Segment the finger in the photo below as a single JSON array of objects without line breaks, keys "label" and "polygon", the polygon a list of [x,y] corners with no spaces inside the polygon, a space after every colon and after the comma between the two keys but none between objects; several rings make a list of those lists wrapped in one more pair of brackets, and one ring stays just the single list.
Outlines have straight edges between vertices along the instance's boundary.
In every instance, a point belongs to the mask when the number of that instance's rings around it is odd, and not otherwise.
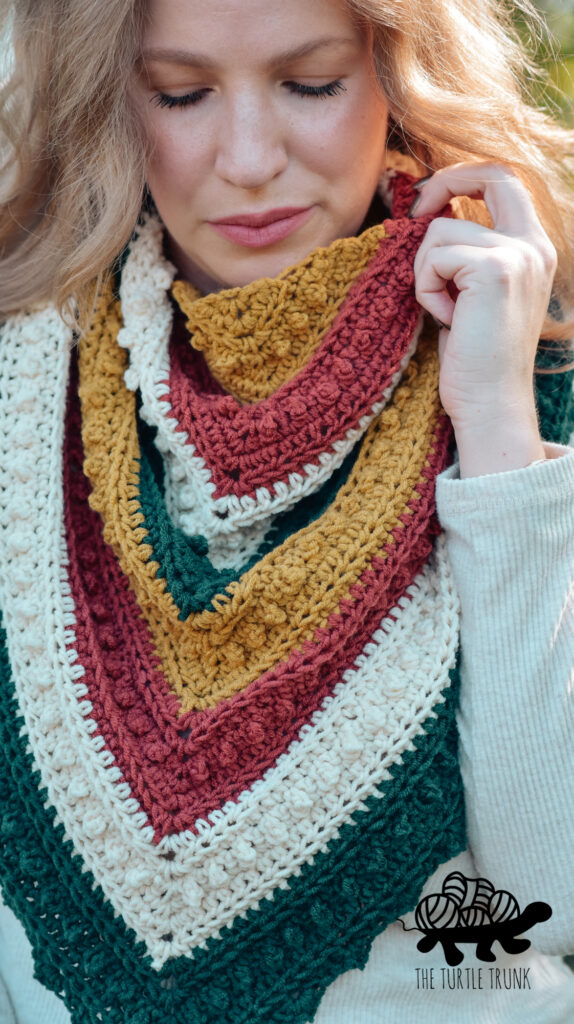
[{"label": "finger", "polygon": [[416,288],[417,301],[433,316],[448,326],[452,324],[455,302],[449,293],[447,285],[451,280],[459,292],[465,291],[468,295],[472,293],[483,293],[487,281],[490,304],[505,296],[512,276],[509,272],[514,254],[513,249],[497,247],[493,250],[478,246],[461,245],[433,246],[417,256],[418,263],[415,262]]},{"label": "finger", "polygon": [[[466,221],[436,218],[429,226],[415,258],[414,269],[418,295],[422,283],[427,280],[424,268],[428,263],[437,270],[439,265],[435,258],[435,250],[458,248],[460,254],[464,251],[462,247],[469,246],[483,250],[488,250],[493,258],[495,266],[502,264],[505,269],[508,265],[510,258],[504,259],[504,253],[509,250],[516,250],[516,259],[519,260],[525,244],[523,239],[514,239],[481,225]],[[441,276],[441,285],[434,275],[435,279],[428,290],[445,293],[440,303],[443,315],[442,319],[447,322],[445,318],[451,316],[454,303],[454,296],[449,294],[444,280]],[[454,267],[453,271],[446,279],[452,280],[461,269],[457,254],[451,262],[451,257],[443,254],[441,268]],[[467,265],[466,270],[485,265],[485,260],[480,260],[479,264]],[[492,253],[493,249],[499,249],[499,254]],[[455,285],[459,290],[459,283],[455,281]]]},{"label": "finger", "polygon": [[424,253],[431,247],[458,245],[468,245],[482,248],[509,247],[518,247],[524,245],[524,239],[511,237],[493,229],[467,220],[438,217],[430,222],[422,243],[419,248],[419,253]]},{"label": "finger", "polygon": [[452,165],[435,172],[421,188],[421,198],[413,212],[417,217],[438,212],[451,199],[457,196],[466,196],[472,198],[483,198],[491,215],[495,229],[514,237],[525,237],[540,233],[542,229],[528,191],[517,176],[506,165],[478,162],[469,162]]},{"label": "finger", "polygon": [[457,289],[456,310],[462,300],[471,299],[477,310],[514,309],[514,318],[525,315],[529,322],[538,321],[541,329],[549,300],[552,278],[540,272],[537,258],[526,253],[527,247],[520,245],[489,248],[459,245],[457,246],[432,246],[423,257],[416,271],[416,297],[420,304],[436,318],[450,325],[454,317],[455,303],[449,292],[451,280]]}]

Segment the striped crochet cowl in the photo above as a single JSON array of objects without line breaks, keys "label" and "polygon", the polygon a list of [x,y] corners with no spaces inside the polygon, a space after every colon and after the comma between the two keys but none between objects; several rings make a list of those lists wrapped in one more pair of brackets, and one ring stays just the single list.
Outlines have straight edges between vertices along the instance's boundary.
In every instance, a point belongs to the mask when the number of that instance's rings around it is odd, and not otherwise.
[{"label": "striped crochet cowl", "polygon": [[51,306],[11,319],[4,328],[1,363],[0,599],[6,640],[0,674],[3,815],[1,877],[5,897],[28,929],[39,979],[65,999],[74,1024],[287,1024],[311,1021],[326,987],[344,971],[365,965],[373,939],[400,915],[414,908],[428,875],[466,846],[454,719],[459,609],[433,504],[436,476],[450,461],[453,435],[438,398],[436,331],[424,323],[414,295],[413,261],[428,221],[407,219],[412,179],[391,173],[392,217],[358,235],[317,251],[277,277],[204,297],[173,277],[158,220],[145,217],[133,237],[119,281],[100,290],[91,328],[72,352],[69,329]]}]

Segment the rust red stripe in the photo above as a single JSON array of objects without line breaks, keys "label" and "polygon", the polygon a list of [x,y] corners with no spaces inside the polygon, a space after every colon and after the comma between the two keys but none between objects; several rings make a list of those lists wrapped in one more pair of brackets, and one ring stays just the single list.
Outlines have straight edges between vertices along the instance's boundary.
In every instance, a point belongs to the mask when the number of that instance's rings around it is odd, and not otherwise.
[{"label": "rust red stripe", "polygon": [[166,684],[146,625],[133,594],[110,547],[103,541],[101,520],[88,506],[89,483],[81,470],[83,460],[78,405],[73,382],[68,410],[65,450],[65,508],[70,580],[76,615],[76,646],[98,729],[154,829],[157,841],[169,832],[194,829],[196,820],[235,798],[273,765],[361,652],[382,619],[398,601],[428,558],[438,527],[434,514],[434,479],[447,462],[451,430],[445,415],[438,421],[434,447],[417,490],[420,496],[409,504],[412,513],[396,526],[386,558],[376,557],[327,624],[285,662],[264,674],[244,691],[210,709],[181,715],[179,701]]}]

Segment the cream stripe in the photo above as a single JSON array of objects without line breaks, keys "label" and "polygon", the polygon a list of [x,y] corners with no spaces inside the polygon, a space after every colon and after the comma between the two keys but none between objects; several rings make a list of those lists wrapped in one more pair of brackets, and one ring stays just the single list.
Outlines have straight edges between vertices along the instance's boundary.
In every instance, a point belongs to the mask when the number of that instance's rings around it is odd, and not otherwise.
[{"label": "cream stripe", "polygon": [[341,464],[372,421],[384,409],[416,349],[423,323],[421,314],[411,344],[390,384],[368,414],[359,419],[359,427],[350,430],[328,450],[319,455],[318,464],[305,464],[304,475],[292,472],[287,483],[279,481],[274,484],[274,493],[264,487],[258,488],[256,497],[231,495],[217,499],[212,498],[215,487],[210,469],[189,440],[189,435],[177,429],[177,420],[170,416],[171,404],[163,399],[169,374],[169,343],[172,321],[172,310],[167,292],[176,271],[163,257],[162,226],[156,219],[148,218],[130,248],[130,253],[123,269],[120,293],[124,325],[118,335],[118,343],[130,351],[130,365],[124,376],[126,386],[131,390],[140,389],[142,398],[141,414],[148,424],[157,428],[156,446],[162,451],[173,513],[173,493],[180,493],[176,518],[179,526],[190,535],[200,533],[210,541],[217,536],[232,534],[293,506],[303,497],[317,490]]},{"label": "cream stripe", "polygon": [[[36,472],[26,484],[8,478],[4,514],[9,520],[23,499],[33,509],[35,530],[24,550],[16,549],[3,584],[2,597],[17,688],[35,763],[68,836],[125,922],[145,942],[157,968],[170,956],[187,953],[281,884],[317,853],[384,778],[421,730],[447,679],[457,646],[458,613],[442,540],[438,543],[437,558],[409,588],[412,599],[402,598],[394,618],[386,619],[344,680],[277,764],[249,790],[198,825],[199,835],[185,833],[152,845],[152,831],[125,783],[117,784],[119,772],[88,714],[90,707],[81,678],[83,671],[66,647],[75,641],[65,567],[58,571],[55,546],[62,505],[59,456],[62,430],[50,403],[63,415],[65,365],[61,357],[43,362],[42,374],[27,391],[39,414],[34,440],[27,452]],[[50,610],[42,642],[23,629],[22,612],[11,599],[16,580],[33,580],[38,609]],[[17,374],[41,348],[43,355],[55,346],[46,330],[34,354],[22,346]],[[34,570],[44,551],[52,551],[41,571]],[[169,932],[174,936],[169,944],[160,937]],[[169,849],[176,853],[173,860],[164,859]],[[31,498],[40,493],[41,507]]]}]

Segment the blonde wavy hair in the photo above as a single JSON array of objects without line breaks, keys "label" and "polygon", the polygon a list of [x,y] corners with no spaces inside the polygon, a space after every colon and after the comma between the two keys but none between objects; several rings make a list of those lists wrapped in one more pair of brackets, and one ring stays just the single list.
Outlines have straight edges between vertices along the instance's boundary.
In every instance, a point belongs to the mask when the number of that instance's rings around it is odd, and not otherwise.
[{"label": "blonde wavy hair", "polygon": [[[0,95],[0,311],[4,316],[44,299],[55,300],[63,310],[72,298],[81,305],[95,279],[106,273],[128,242],[144,200],[148,149],[130,94],[146,19],[146,0],[0,0],[0,39],[12,33],[14,62]],[[461,160],[484,159],[508,163],[528,186],[541,221],[559,254],[554,290],[564,312],[560,322],[549,316],[543,332],[548,339],[570,339],[574,326],[574,134],[534,105],[527,85],[541,75],[521,42],[512,15],[519,12],[535,38],[541,38],[544,26],[529,0],[407,0],[346,0],[354,15],[373,28],[376,71],[390,110],[389,146],[414,156],[422,174]]]}]

